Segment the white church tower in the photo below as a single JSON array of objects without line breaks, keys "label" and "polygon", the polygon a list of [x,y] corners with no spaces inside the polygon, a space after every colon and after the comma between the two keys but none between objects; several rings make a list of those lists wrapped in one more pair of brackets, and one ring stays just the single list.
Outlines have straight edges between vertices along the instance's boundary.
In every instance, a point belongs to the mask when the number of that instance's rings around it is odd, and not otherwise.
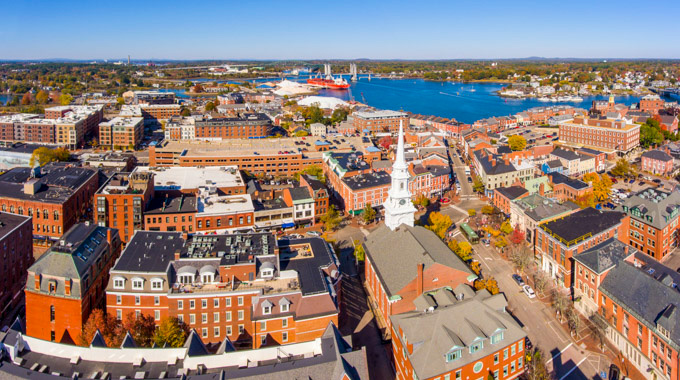
[{"label": "white church tower", "polygon": [[388,193],[388,197],[383,205],[385,209],[385,223],[393,232],[399,225],[404,224],[413,227],[416,209],[411,200],[411,194],[408,187],[409,174],[404,155],[403,125],[400,123],[396,156],[393,166],[391,176],[391,187]]}]

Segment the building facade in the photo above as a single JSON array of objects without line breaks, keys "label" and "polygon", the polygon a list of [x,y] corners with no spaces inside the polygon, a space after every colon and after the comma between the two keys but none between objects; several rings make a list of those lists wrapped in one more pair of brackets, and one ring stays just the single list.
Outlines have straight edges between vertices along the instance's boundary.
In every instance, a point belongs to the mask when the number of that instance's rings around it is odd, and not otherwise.
[{"label": "building facade", "polygon": [[12,309],[18,305],[23,298],[22,295],[23,289],[26,282],[26,271],[33,262],[32,225],[31,218],[23,215],[4,213],[0,213],[0,257],[3,263],[0,267],[0,320],[3,320]]}]

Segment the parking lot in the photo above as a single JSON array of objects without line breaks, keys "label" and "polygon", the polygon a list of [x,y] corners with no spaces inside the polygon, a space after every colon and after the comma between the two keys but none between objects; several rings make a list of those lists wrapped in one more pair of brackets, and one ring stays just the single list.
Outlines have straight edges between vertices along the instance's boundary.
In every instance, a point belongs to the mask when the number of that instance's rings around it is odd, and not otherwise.
[{"label": "parking lot", "polygon": [[522,127],[511,129],[501,132],[503,136],[519,135],[523,137],[527,140],[528,146],[545,145],[558,140],[558,128],[543,128],[536,126],[528,126],[526,127]]}]

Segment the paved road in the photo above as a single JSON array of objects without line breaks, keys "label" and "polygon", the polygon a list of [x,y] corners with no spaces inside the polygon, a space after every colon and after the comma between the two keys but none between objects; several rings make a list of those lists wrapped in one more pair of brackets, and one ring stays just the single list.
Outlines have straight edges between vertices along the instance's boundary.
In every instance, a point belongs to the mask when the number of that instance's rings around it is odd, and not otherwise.
[{"label": "paved road", "polygon": [[465,199],[474,196],[472,189],[471,183],[467,183],[467,176],[465,173],[465,168],[466,166],[456,152],[454,148],[450,148],[450,154],[453,162],[452,167],[461,185],[461,199]]},{"label": "paved road", "polygon": [[[562,329],[554,318],[552,310],[539,300],[528,298],[511,278],[514,270],[510,263],[504,260],[496,253],[495,249],[478,244],[474,246],[476,259],[481,262],[484,273],[493,275],[498,282],[499,287],[505,294],[509,304],[509,309],[520,322],[532,343],[541,348],[545,356],[549,358],[548,367],[554,373],[556,380],[573,379],[591,379],[596,378],[598,371],[608,368],[608,364],[603,355],[586,351],[572,342],[568,334]],[[458,234],[454,236],[459,240],[463,240],[462,235]],[[587,335],[587,330],[582,332]]]}]

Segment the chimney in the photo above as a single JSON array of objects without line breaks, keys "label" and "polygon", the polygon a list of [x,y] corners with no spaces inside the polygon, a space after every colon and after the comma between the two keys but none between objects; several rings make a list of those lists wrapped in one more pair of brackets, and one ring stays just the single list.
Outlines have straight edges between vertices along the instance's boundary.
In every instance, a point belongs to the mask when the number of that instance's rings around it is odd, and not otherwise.
[{"label": "chimney", "polygon": [[545,188],[544,183],[540,183],[539,188],[539,194],[540,196],[544,196],[545,194]]},{"label": "chimney", "polygon": [[34,275],[35,283],[35,290],[40,290],[40,274],[35,273],[37,274]]},{"label": "chimney", "polygon": [[505,165],[508,166],[509,164],[509,160],[510,159],[506,158],[504,160]]},{"label": "chimney", "polygon": [[182,235],[182,239],[186,241],[187,241],[189,236],[188,233],[189,232],[183,231]]},{"label": "chimney", "polygon": [[176,250],[174,254],[174,258],[175,260],[179,260],[180,258],[180,250],[178,250],[180,249]]},{"label": "chimney", "polygon": [[624,253],[627,255],[629,252],[629,246],[627,245],[625,245],[624,249]]},{"label": "chimney", "polygon": [[112,230],[111,228],[107,228],[106,237],[107,241],[111,246],[112,244]]},{"label": "chimney", "polygon": [[497,166],[496,165],[496,159],[492,159],[491,162],[493,167]]},{"label": "chimney", "polygon": [[71,280],[70,278],[66,278],[64,282],[65,284],[65,295],[71,295]]},{"label": "chimney", "polygon": [[416,288],[417,293],[417,296],[423,294],[423,265],[424,264],[421,263],[417,264],[417,275],[416,282],[417,290]]}]

